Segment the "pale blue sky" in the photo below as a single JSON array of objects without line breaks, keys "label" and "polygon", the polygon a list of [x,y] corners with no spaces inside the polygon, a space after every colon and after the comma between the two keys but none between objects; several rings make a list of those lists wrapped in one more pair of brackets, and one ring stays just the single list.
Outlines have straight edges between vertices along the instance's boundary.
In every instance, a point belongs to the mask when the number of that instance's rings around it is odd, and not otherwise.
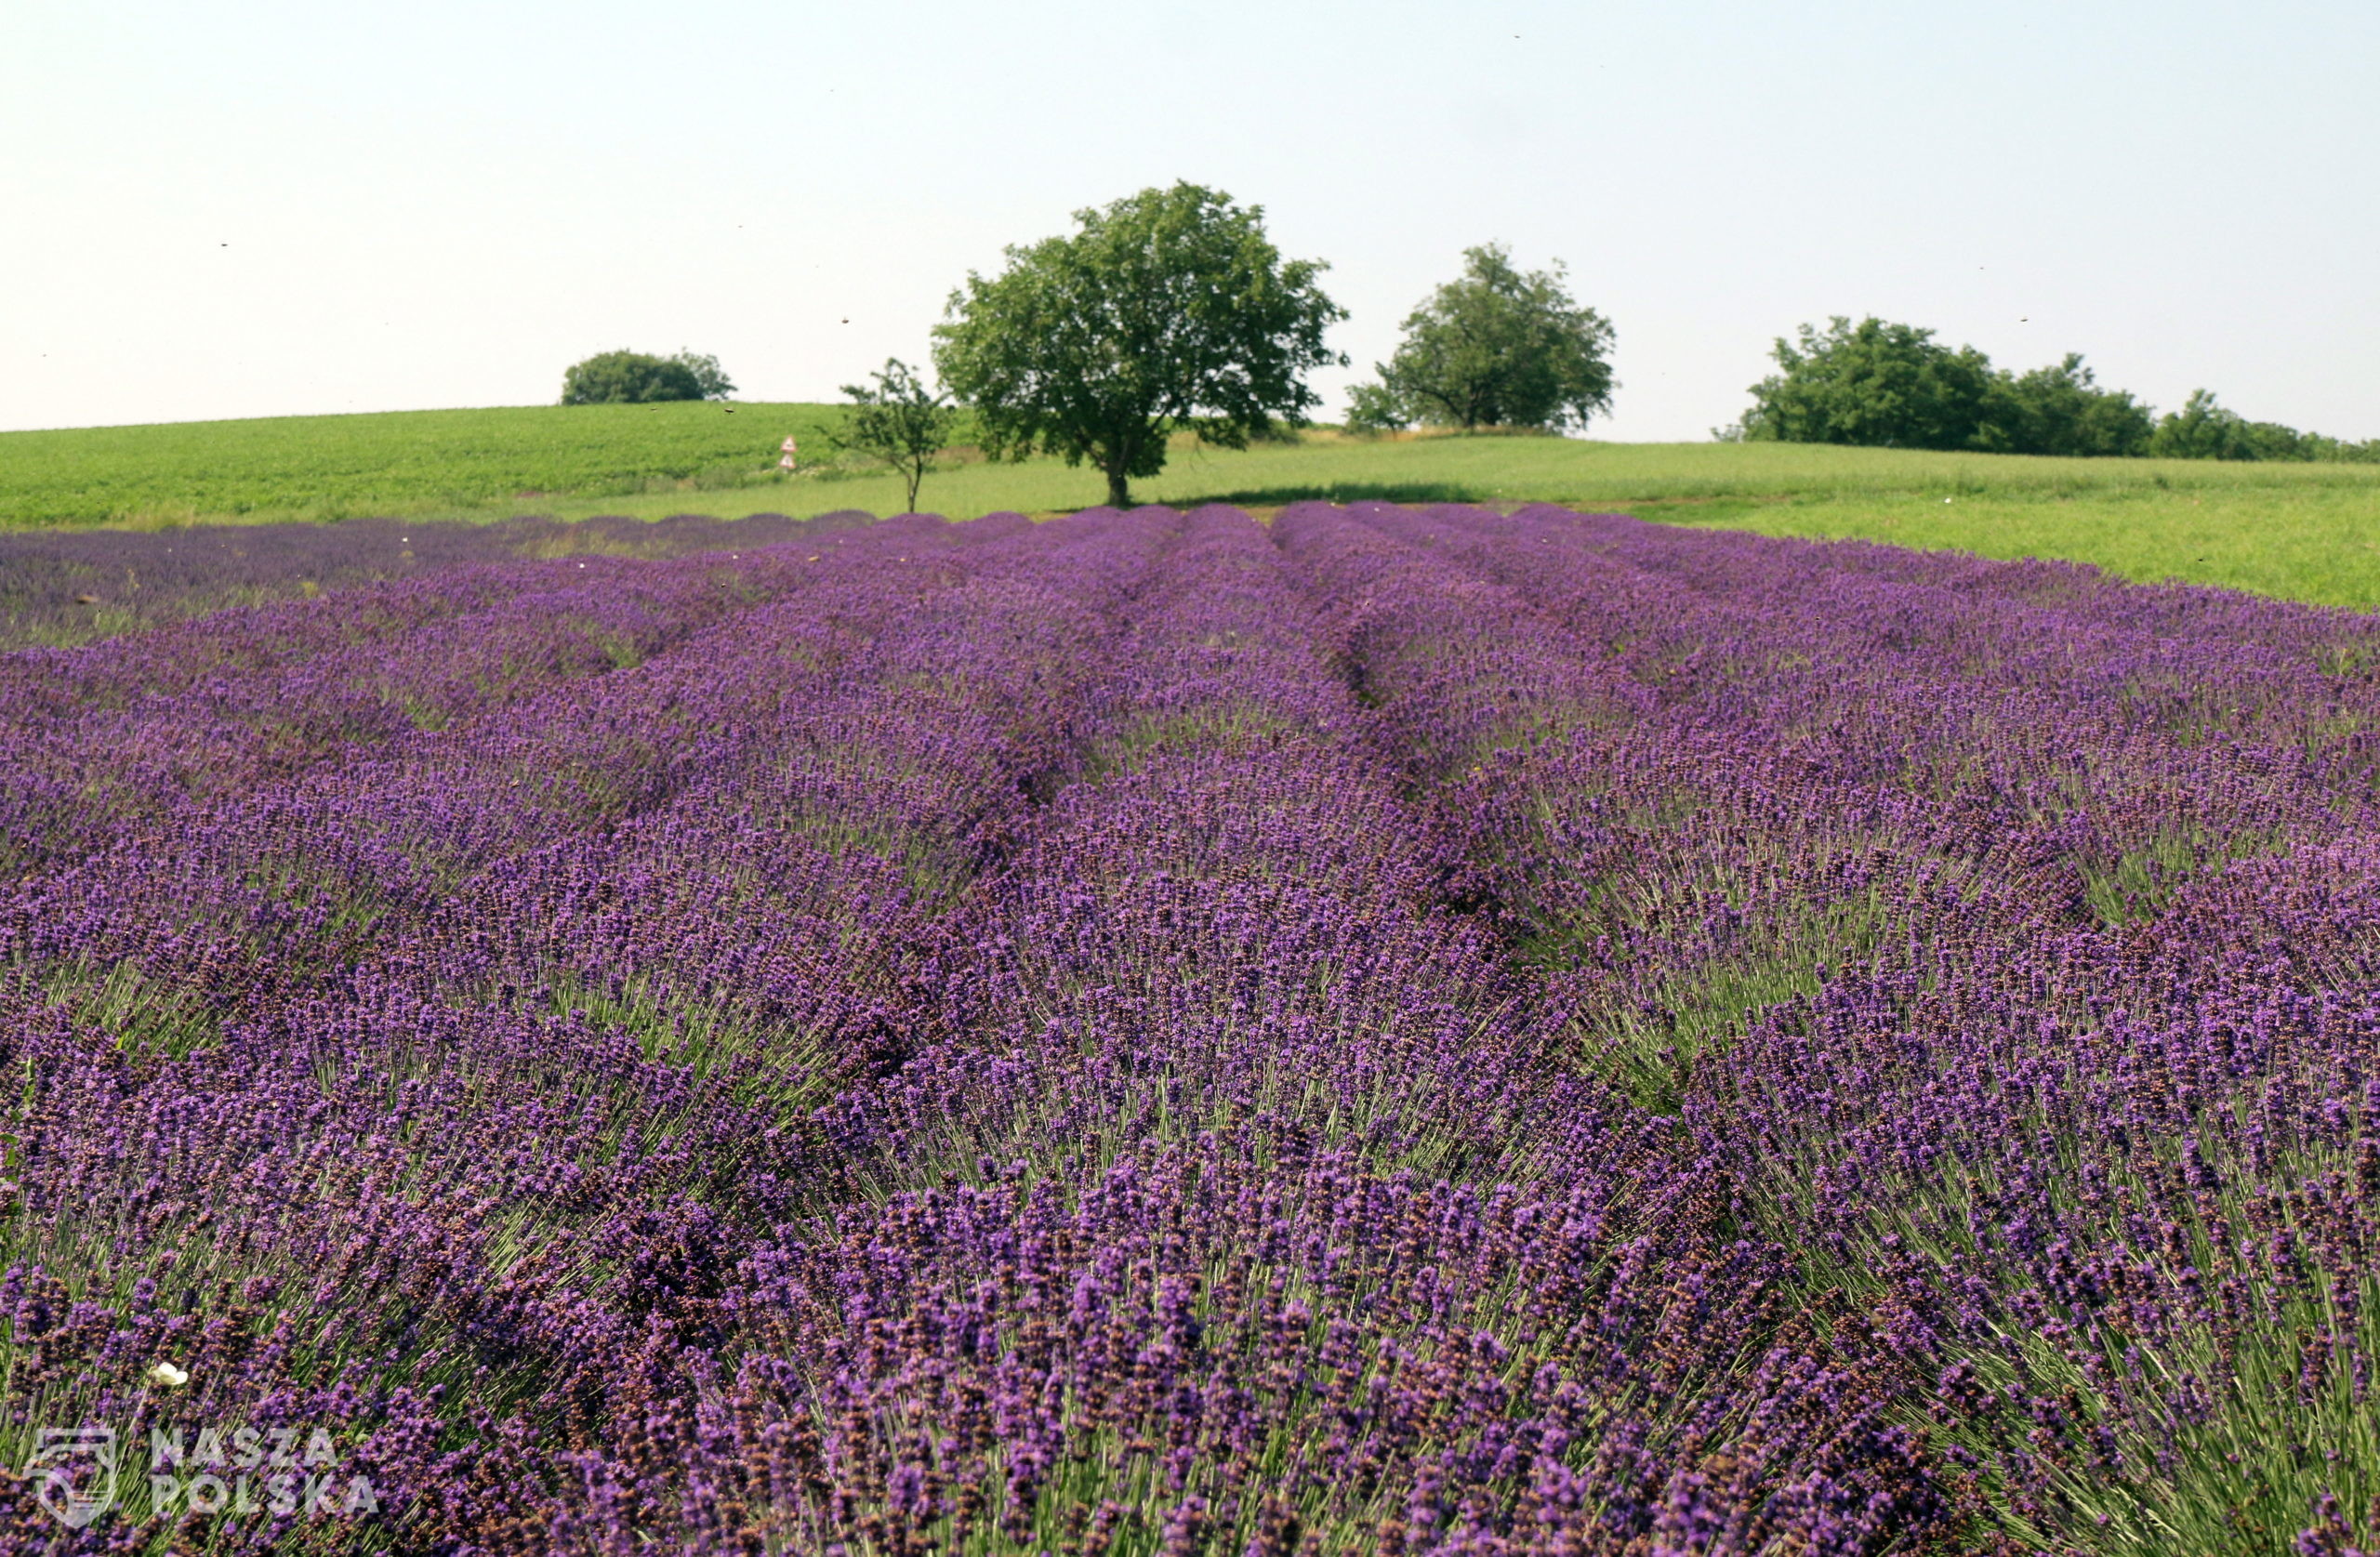
[{"label": "pale blue sky", "polygon": [[[0,0],[0,429],[550,401],[568,363],[611,346],[716,352],[748,399],[823,399],[892,353],[920,362],[946,294],[969,269],[997,269],[1002,245],[1063,231],[1073,209],[1183,177],[1262,205],[1284,251],[1329,260],[1329,289],[1353,314],[1334,337],[1361,371],[1392,350],[1400,318],[1479,241],[1503,239],[1525,264],[1567,259],[1576,293],[1616,321],[1620,391],[1598,437],[1693,439],[1739,415],[1773,336],[1837,311],[1925,323],[2020,368],[2082,350],[2103,377],[2169,408],[2202,384],[2247,415],[2351,437],[2380,436],[2380,7],[2370,0],[2040,4],[1393,3],[631,5],[604,0],[427,0],[372,7],[270,0]],[[1334,407],[1351,372],[1322,377]]]}]

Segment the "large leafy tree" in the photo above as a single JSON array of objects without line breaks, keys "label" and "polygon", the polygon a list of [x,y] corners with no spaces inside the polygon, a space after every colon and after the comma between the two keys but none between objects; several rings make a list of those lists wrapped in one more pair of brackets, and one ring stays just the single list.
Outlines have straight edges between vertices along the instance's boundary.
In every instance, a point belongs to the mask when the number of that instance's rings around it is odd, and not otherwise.
[{"label": "large leafy tree", "polygon": [[1501,244],[1465,249],[1463,275],[1439,288],[1404,321],[1402,341],[1389,363],[1377,365],[1381,385],[1357,387],[1353,421],[1374,427],[1413,420],[1475,429],[1486,427],[1542,428],[1582,427],[1593,415],[1608,413],[1615,384],[1608,358],[1615,335],[1610,321],[1570,297],[1561,260],[1548,270],[1521,271]]},{"label": "large leafy tree", "polygon": [[935,332],[934,360],[944,385],[975,413],[987,455],[1020,459],[1038,450],[1094,466],[1105,475],[1110,503],[1127,505],[1130,478],[1155,476],[1165,465],[1168,437],[1177,428],[1190,428],[1208,442],[1239,449],[1280,422],[1300,426],[1319,399],[1303,381],[1307,371],[1344,361],[1323,346],[1326,328],[1346,315],[1316,284],[1323,262],[1284,259],[1264,233],[1262,206],[1240,207],[1223,192],[1180,181],[1076,214],[1078,231],[1007,249],[1008,268],[995,278],[971,272]]}]

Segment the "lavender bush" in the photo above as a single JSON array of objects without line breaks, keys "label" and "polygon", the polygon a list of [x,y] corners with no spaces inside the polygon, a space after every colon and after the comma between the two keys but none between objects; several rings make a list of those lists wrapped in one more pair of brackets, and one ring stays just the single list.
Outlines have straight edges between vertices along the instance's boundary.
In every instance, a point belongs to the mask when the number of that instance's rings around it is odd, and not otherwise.
[{"label": "lavender bush", "polygon": [[[1568,512],[1301,506],[1266,529],[1230,509],[575,531],[404,529],[405,568],[363,526],[165,566],[166,537],[80,537],[42,556],[54,586],[125,567],[178,600],[99,641],[0,655],[0,1539],[24,1551],[1113,1553],[2311,1552],[2380,1548],[2380,1447],[2371,1426],[2380,1205],[2380,851],[2373,848],[2380,635],[2372,618],[2013,564],[1675,531]],[[113,1507],[65,1524],[42,1432],[105,1428],[124,1451]],[[320,1436],[310,1494],[277,1501],[235,1448]]]}]

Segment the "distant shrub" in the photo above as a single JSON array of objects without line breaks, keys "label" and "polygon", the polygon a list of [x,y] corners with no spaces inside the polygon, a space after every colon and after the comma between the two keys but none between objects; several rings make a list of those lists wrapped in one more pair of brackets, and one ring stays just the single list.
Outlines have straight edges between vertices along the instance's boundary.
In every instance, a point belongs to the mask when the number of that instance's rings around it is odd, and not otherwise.
[{"label": "distant shrub", "polygon": [[2301,434],[2301,451],[2298,457],[2309,460],[2380,463],[2380,437],[2353,442],[2318,434]]},{"label": "distant shrub", "polygon": [[1405,320],[1402,341],[1389,363],[1375,365],[1381,381],[1356,387],[1351,397],[1350,429],[1385,430],[1421,421],[1462,428],[1582,429],[1593,416],[1609,413],[1614,381],[1608,359],[1614,337],[1612,323],[1593,309],[1577,304],[1565,285],[1566,269],[1558,259],[1546,270],[1520,271],[1504,245],[1490,244],[1464,250],[1464,274],[1440,287]]},{"label": "distant shrub", "polygon": [[2213,392],[2202,388],[2193,391],[2182,410],[2168,414],[2156,427],[2150,451],[2159,457],[2247,460],[2260,457],[2257,441],[2245,419],[2237,413],[2220,405]]},{"label": "distant shrub", "polygon": [[1746,440],[1948,450],[1977,447],[1994,385],[1990,360],[1973,348],[1953,349],[1936,341],[1930,329],[1866,318],[1856,324],[1837,315],[1824,333],[1806,323],[1799,327],[1797,341],[1777,338],[1772,353],[1781,371],[1752,387],[1754,403],[1740,424]]},{"label": "distant shrub", "polygon": [[2101,389],[2080,353],[2069,353],[2057,366],[2036,369],[2020,376],[1995,374],[1977,436],[1977,445],[1992,451],[2063,456],[2135,456],[2149,453],[2156,424],[2152,408],[2136,402],[2129,392]]},{"label": "distant shrub", "polygon": [[2380,462],[2380,440],[2349,442],[2317,433],[2301,432],[2280,423],[2253,421],[2219,404],[2213,391],[2195,389],[2181,411],[2169,414],[2158,423],[2148,452],[2162,457],[2230,460]]},{"label": "distant shrub", "polygon": [[681,351],[667,358],[623,350],[598,354],[571,366],[566,372],[561,401],[562,404],[629,403],[726,398],[734,389],[714,356]]},{"label": "distant shrub", "polygon": [[1382,432],[1400,430],[1411,425],[1414,417],[1395,391],[1384,383],[1358,383],[1351,389],[1345,425],[1350,432]]}]

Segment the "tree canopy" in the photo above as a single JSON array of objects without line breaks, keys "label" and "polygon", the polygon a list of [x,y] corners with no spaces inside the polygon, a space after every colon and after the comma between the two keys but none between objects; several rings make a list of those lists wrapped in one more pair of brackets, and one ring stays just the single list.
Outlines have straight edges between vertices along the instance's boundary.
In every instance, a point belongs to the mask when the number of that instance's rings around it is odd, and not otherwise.
[{"label": "tree canopy", "polygon": [[1127,504],[1130,478],[1154,476],[1164,467],[1170,432],[1183,426],[1210,443],[1240,449],[1281,422],[1301,426],[1319,398],[1303,381],[1310,369],[1344,362],[1324,347],[1325,331],[1346,315],[1317,286],[1324,262],[1284,259],[1264,233],[1262,206],[1239,207],[1223,192],[1181,181],[1076,213],[1077,231],[1006,250],[1008,268],[993,278],[971,272],[935,331],[934,357],[943,383],[975,414],[987,455],[1020,459],[1038,450],[1094,466],[1106,476],[1110,503]]},{"label": "tree canopy", "polygon": [[715,357],[682,350],[668,358],[623,350],[600,353],[567,368],[561,401],[562,404],[629,403],[726,398],[735,389]]},{"label": "tree canopy", "polygon": [[1379,428],[1418,421],[1470,428],[1582,428],[1593,415],[1608,413],[1615,384],[1608,360],[1615,334],[1608,319],[1573,300],[1566,286],[1567,269],[1558,258],[1548,270],[1521,271],[1501,244],[1465,249],[1463,274],[1437,289],[1404,321],[1402,341],[1389,363],[1376,365],[1380,383],[1356,387],[1351,401],[1350,425]]},{"label": "tree canopy", "polygon": [[2149,452],[2155,425],[2153,411],[2127,392],[2101,389],[2080,353],[2068,353],[2059,364],[2034,369],[2021,376],[1995,375],[1977,437],[1977,445],[2002,452],[2069,456],[2136,456]]},{"label": "tree canopy", "polygon": [[1951,349],[1933,340],[1934,331],[1869,317],[1856,325],[1837,315],[1824,333],[1806,323],[1799,326],[1797,343],[1777,338],[1772,352],[1781,371],[1752,387],[1754,403],[1741,423],[1743,437],[1753,440],[1950,450],[1977,447],[1993,385],[1989,359],[1972,348]]}]

